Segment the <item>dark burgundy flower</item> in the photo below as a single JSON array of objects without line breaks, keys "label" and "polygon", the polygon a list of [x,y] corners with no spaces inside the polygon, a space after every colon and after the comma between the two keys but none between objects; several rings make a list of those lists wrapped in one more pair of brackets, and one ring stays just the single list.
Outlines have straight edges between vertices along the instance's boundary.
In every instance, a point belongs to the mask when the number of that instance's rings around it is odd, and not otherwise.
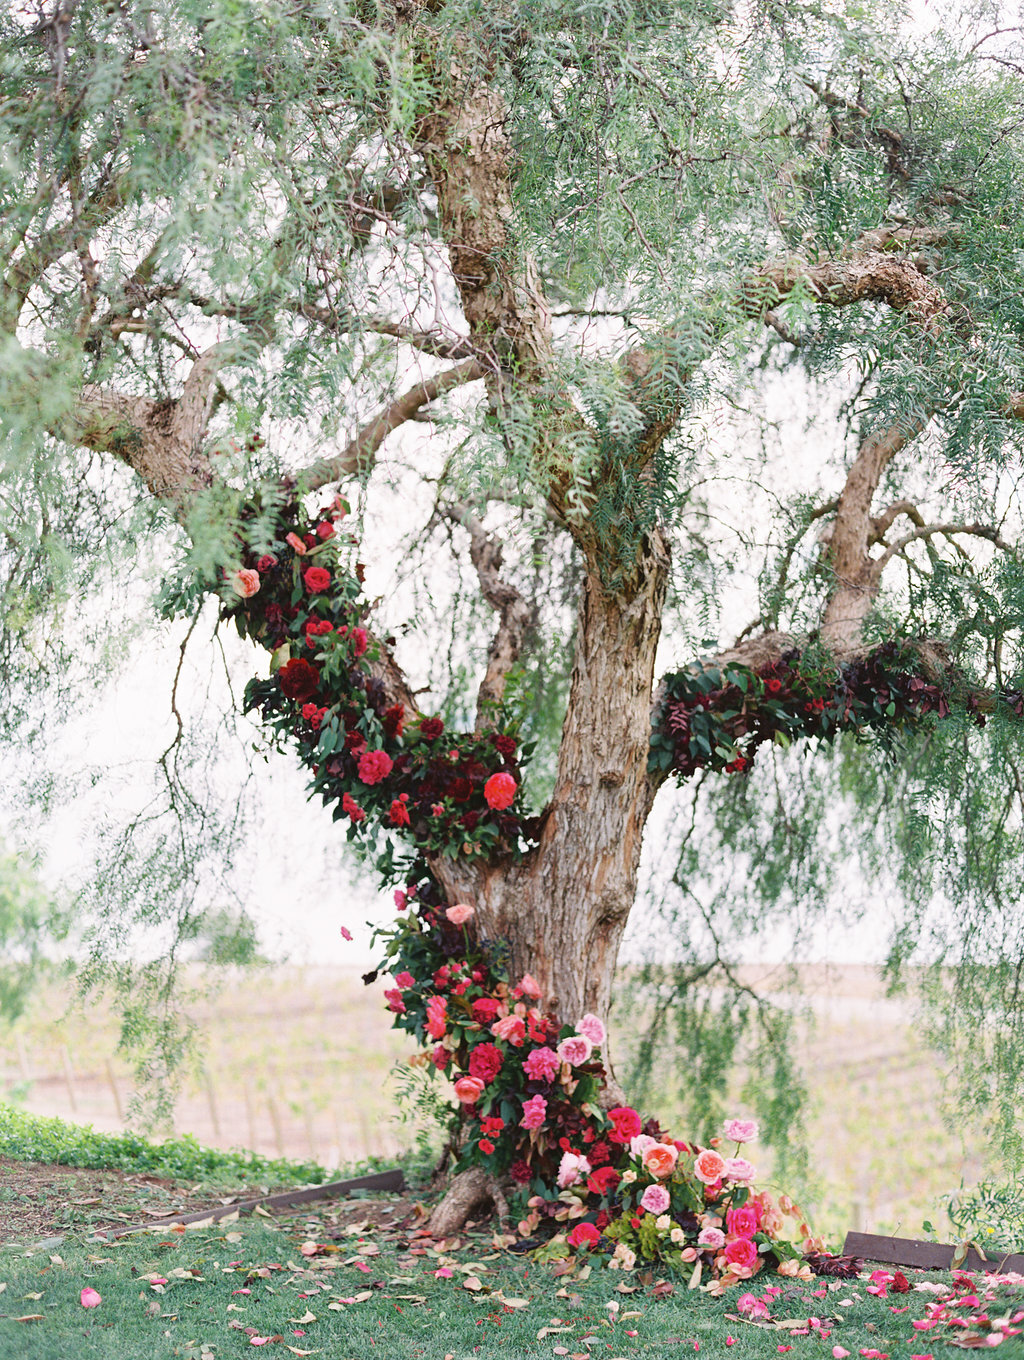
[{"label": "dark burgundy flower", "polygon": [[320,677],[318,669],[304,659],[291,659],[278,672],[281,689],[285,696],[299,702],[304,702],[312,697],[318,689]]},{"label": "dark burgundy flower", "polygon": [[450,794],[456,802],[465,802],[472,796],[472,786],[469,780],[463,776],[459,776],[453,780],[450,790]]},{"label": "dark burgundy flower", "polygon": [[425,740],[435,740],[443,734],[444,730],[444,724],[441,719],[436,717],[422,720],[420,724],[420,731]]},{"label": "dark burgundy flower", "polygon": [[382,723],[385,733],[391,737],[401,736],[403,729],[405,713],[403,704],[396,704],[385,711],[382,719]]},{"label": "dark burgundy flower", "polygon": [[515,738],[507,734],[491,733],[490,738],[491,743],[501,755],[509,759],[515,756],[517,748],[517,742]]},{"label": "dark burgundy flower", "polygon": [[512,1180],[519,1184],[528,1184],[532,1178],[532,1173],[528,1164],[524,1161],[520,1159],[513,1162],[509,1168],[509,1174]]}]

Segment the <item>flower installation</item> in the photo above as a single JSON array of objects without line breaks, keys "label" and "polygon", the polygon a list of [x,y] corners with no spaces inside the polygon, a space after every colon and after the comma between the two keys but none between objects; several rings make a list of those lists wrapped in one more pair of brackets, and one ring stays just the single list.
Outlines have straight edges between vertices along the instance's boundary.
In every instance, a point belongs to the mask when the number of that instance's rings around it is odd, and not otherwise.
[{"label": "flower installation", "polygon": [[[758,1134],[753,1120],[730,1120],[707,1148],[675,1139],[630,1107],[603,1108],[605,1029],[599,1017],[585,1014],[571,1023],[551,1012],[531,975],[510,977],[504,943],[479,936],[472,903],[447,903],[428,863],[438,857],[520,854],[535,840],[537,824],[522,806],[522,766],[529,753],[506,723],[484,733],[455,734],[436,716],[414,716],[388,696],[380,647],[368,628],[360,565],[346,566],[356,542],[341,526],[348,508],[341,499],[310,518],[295,501],[267,512],[250,505],[237,529],[238,564],[216,583],[226,617],[271,653],[270,676],[248,682],[246,700],[281,738],[293,742],[318,794],[364,848],[377,848],[376,868],[394,889],[398,920],[379,935],[394,985],[384,992],[396,1026],[409,1032],[427,1051],[423,1059],[451,1081],[457,1105],[456,1171],[479,1165],[517,1188],[520,1232],[545,1256],[593,1256],[626,1271],[643,1261],[673,1268],[717,1292],[773,1267],[787,1275],[811,1274],[802,1256],[817,1249],[799,1209],[784,1195],[774,1198],[756,1185],[756,1169],[743,1153]],[[949,712],[941,687],[898,670],[898,657],[881,651],[863,663],[814,674],[795,652],[763,670],[698,668],[668,677],[652,737],[651,760],[682,779],[702,764],[740,772],[761,742],[872,726]]]}]

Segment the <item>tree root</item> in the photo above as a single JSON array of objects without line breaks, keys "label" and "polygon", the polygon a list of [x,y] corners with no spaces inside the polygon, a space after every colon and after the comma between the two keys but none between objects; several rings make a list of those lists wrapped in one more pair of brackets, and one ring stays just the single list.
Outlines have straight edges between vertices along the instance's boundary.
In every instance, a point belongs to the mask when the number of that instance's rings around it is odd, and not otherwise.
[{"label": "tree root", "polygon": [[434,1210],[428,1224],[428,1231],[436,1238],[450,1237],[461,1231],[476,1210],[492,1206],[500,1225],[505,1226],[509,1217],[508,1203],[496,1178],[481,1167],[472,1167],[454,1176],[444,1197]]}]

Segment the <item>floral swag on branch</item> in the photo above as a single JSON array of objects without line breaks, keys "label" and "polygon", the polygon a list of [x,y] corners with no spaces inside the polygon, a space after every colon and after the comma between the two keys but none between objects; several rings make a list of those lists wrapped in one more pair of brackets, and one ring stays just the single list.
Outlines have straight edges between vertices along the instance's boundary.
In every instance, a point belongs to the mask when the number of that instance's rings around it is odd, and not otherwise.
[{"label": "floral swag on branch", "polygon": [[[803,1256],[821,1250],[792,1200],[755,1190],[756,1169],[739,1151],[758,1136],[754,1121],[728,1120],[723,1129],[734,1154],[673,1139],[631,1107],[602,1108],[604,1025],[594,1014],[568,1024],[546,1010],[535,980],[508,976],[506,946],[477,936],[472,905],[445,903],[427,857],[519,854],[536,841],[537,821],[523,811],[521,771],[529,753],[512,730],[452,735],[439,717],[409,717],[373,670],[381,649],[367,628],[361,566],[346,567],[357,540],[339,527],[349,507],[340,498],[310,519],[295,501],[266,512],[253,504],[243,511],[235,538],[240,565],[215,583],[226,617],[272,654],[270,677],[247,684],[246,711],[257,710],[282,741],[292,741],[312,776],[311,788],[366,848],[385,842],[374,863],[384,882],[394,886],[399,918],[381,937],[395,986],[385,993],[395,1023],[430,1051],[423,1059],[451,1079],[459,1105],[452,1119],[457,1171],[477,1166],[513,1186],[522,1237],[542,1239],[538,1254],[547,1260],[573,1252],[602,1254],[611,1268],[631,1269],[640,1260],[687,1272],[691,1282],[718,1292],[772,1265],[786,1275],[811,1274]],[[654,711],[650,767],[684,780],[702,767],[742,773],[762,742],[904,726],[950,713],[949,695],[938,681],[907,671],[915,658],[891,646],[843,668],[791,652],[763,668],[698,666],[666,677]],[[983,722],[982,702],[969,694],[963,702]],[[1021,714],[1020,694],[998,696]]]}]

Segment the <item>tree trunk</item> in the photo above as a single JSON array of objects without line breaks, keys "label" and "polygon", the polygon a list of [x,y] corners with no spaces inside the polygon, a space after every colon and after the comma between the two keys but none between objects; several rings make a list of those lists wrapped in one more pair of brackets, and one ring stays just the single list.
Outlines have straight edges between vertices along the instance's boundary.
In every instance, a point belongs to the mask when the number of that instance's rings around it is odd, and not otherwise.
[{"label": "tree trunk", "polygon": [[528,971],[540,985],[545,1005],[570,1024],[589,1011],[605,1020],[609,1008],[618,947],[635,897],[643,831],[658,786],[647,770],[656,655],[669,567],[668,545],[658,531],[645,542],[629,593],[609,594],[595,569],[588,570],[578,609],[574,665],[559,754],[556,788],[543,816],[539,845],[523,858],[471,870],[440,860],[432,867],[450,899],[473,903],[483,936],[509,940],[516,977]]}]

